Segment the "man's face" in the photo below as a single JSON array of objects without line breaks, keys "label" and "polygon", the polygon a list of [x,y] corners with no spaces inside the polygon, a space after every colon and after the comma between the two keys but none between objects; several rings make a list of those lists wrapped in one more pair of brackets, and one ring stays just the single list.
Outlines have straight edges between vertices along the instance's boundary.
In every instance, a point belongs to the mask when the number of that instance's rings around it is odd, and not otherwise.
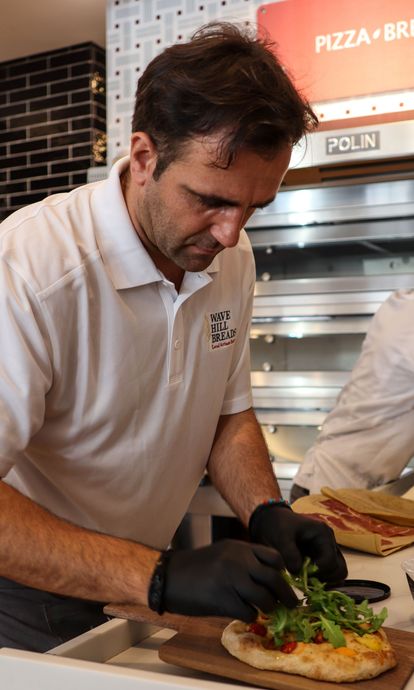
[{"label": "man's face", "polygon": [[[183,270],[192,271],[201,271],[207,268],[219,252],[238,243],[240,232],[254,211],[267,205],[274,199],[289,164],[291,148],[287,146],[270,160],[265,160],[253,152],[246,150],[239,153],[233,163],[226,170],[215,166],[219,137],[215,136],[197,140],[191,140],[185,147],[180,157],[169,165],[157,181],[152,175],[157,159],[148,168],[148,172],[141,180],[136,194],[132,193],[133,204],[128,204],[132,219],[139,235],[157,266],[171,263]],[[132,189],[134,189],[134,176],[132,172]]]}]

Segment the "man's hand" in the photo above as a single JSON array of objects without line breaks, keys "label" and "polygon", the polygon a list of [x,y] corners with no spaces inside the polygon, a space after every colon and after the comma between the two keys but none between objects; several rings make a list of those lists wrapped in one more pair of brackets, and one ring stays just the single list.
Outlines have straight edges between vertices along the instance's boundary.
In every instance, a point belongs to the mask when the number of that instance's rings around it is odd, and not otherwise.
[{"label": "man's hand", "polygon": [[298,601],[294,592],[285,581],[280,572],[284,567],[283,559],[275,549],[264,546],[233,540],[222,540],[205,547],[191,550],[180,550],[168,552],[163,595],[163,608],[173,613],[204,616],[215,615],[237,618],[249,622],[256,618],[258,609],[270,613],[279,601],[289,607],[294,607]]},{"label": "man's hand", "polygon": [[289,507],[269,504],[256,513],[250,521],[250,535],[253,542],[264,544],[273,547],[279,551],[288,570],[293,573],[298,573],[305,557],[309,556],[318,567],[317,577],[324,581],[338,582],[347,576],[347,567],[344,559],[336,543],[333,530],[322,522],[294,513]]}]

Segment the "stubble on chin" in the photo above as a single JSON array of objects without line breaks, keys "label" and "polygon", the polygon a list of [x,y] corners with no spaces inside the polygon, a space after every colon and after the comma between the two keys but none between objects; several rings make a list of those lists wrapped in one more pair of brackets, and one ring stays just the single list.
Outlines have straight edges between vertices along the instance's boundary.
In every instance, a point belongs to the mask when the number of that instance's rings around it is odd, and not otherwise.
[{"label": "stubble on chin", "polygon": [[193,256],[185,255],[181,254],[174,259],[174,262],[186,271],[193,272],[203,271],[207,269],[211,264],[216,257],[219,252],[208,256]]}]

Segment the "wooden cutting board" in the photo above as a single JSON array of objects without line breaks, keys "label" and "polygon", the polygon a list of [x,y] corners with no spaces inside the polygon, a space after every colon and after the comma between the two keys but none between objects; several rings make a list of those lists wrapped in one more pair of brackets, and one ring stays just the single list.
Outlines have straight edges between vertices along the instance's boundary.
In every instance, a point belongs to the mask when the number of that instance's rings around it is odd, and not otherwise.
[{"label": "wooden cutting board", "polygon": [[161,646],[159,650],[159,658],[168,663],[243,682],[251,685],[278,690],[358,690],[402,690],[414,669],[414,633],[385,628],[388,637],[396,652],[398,663],[396,667],[371,680],[358,681],[353,683],[332,683],[324,681],[316,681],[299,676],[270,671],[266,671],[253,668],[233,657],[223,648],[220,642],[222,626],[217,625],[214,634],[210,624],[210,635],[198,635],[180,632]]},{"label": "wooden cutting board", "polygon": [[118,618],[153,624],[163,628],[167,628],[195,635],[214,636],[221,632],[224,628],[232,619],[228,618],[185,616],[166,612],[160,615],[145,606],[137,604],[118,604],[112,603],[104,606],[104,613]]},{"label": "wooden cutting board", "polygon": [[160,647],[159,656],[164,662],[223,677],[249,684],[275,690],[402,690],[414,669],[414,633],[389,628],[385,629],[397,655],[398,662],[397,666],[374,679],[352,683],[332,683],[315,681],[300,676],[254,669],[231,656],[222,646],[220,641],[222,630],[231,619],[208,617],[190,617],[167,613],[161,616],[144,606],[137,605],[109,604],[103,609],[108,615],[140,622],[152,623],[162,628],[171,628],[179,632]]}]

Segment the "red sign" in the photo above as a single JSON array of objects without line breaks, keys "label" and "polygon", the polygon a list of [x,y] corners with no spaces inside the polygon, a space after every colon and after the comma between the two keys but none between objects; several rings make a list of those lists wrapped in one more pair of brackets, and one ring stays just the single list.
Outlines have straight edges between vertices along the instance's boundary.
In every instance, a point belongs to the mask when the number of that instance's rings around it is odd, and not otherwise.
[{"label": "red sign", "polygon": [[391,92],[414,88],[414,0],[282,0],[259,7],[257,22],[277,44],[277,53],[283,63],[289,70],[297,85],[313,103],[365,95]]}]

